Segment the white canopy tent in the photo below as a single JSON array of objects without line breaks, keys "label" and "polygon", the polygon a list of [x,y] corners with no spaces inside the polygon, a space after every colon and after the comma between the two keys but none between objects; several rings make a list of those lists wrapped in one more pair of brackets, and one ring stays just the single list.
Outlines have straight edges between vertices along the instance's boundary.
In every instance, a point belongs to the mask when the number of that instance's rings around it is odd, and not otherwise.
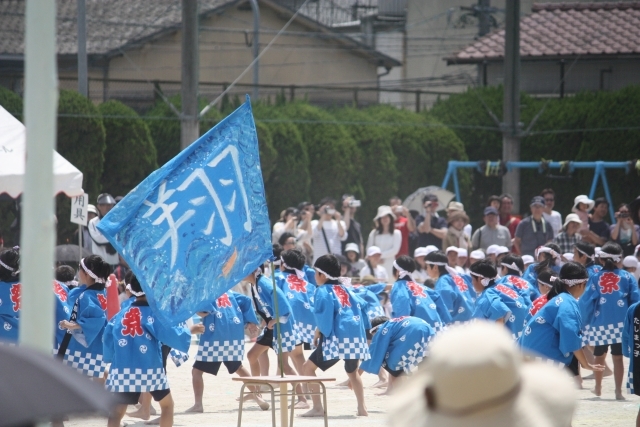
[{"label": "white canopy tent", "polygon": [[[16,198],[23,192],[24,184],[26,145],[25,126],[0,105],[0,194],[7,193],[11,198]],[[80,196],[84,193],[82,188],[83,174],[74,166],[54,150],[54,194],[63,193],[70,197]]]}]

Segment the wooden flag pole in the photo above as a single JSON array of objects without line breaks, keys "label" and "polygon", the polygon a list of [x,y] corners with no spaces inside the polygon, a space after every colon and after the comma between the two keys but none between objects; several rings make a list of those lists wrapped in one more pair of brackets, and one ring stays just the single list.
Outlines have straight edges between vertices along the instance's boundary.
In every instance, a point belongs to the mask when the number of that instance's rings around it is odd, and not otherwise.
[{"label": "wooden flag pole", "polygon": [[[284,378],[284,358],[282,348],[282,341],[279,310],[277,294],[277,285],[275,279],[275,272],[273,260],[271,260],[270,263],[271,275],[273,288],[274,306],[276,325],[275,331],[277,340],[278,356],[278,362],[280,369],[281,378]],[[281,423],[281,427],[288,427],[288,417],[287,404],[288,400],[287,395],[287,383],[280,383],[280,401]]]}]

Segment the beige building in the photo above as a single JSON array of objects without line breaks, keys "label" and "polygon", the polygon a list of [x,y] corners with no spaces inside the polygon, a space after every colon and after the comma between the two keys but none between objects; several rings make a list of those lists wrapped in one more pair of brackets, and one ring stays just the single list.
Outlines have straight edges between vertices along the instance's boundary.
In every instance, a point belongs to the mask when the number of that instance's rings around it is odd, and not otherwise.
[{"label": "beige building", "polygon": [[[179,93],[181,73],[181,0],[87,0],[87,48],[89,59],[90,97],[97,101],[112,98],[143,102],[153,100],[153,85],[167,94]],[[337,32],[308,15],[299,14],[261,59],[259,63],[261,96],[274,95],[286,87],[286,96],[305,97],[319,103],[351,102],[355,96],[360,104],[379,102],[377,92],[364,90],[355,92],[354,88],[373,88],[377,85],[379,68],[391,69],[400,65],[398,61],[369,47],[356,39]],[[252,62],[253,24],[252,11],[247,0],[199,0],[200,22],[200,93],[208,98],[213,98],[223,90],[224,84],[231,82]],[[21,91],[23,63],[24,2],[0,2],[0,84]],[[77,36],[75,0],[58,0],[58,50],[61,87],[77,88]],[[279,1],[260,0],[260,48],[264,49],[294,13]],[[249,71],[239,83],[236,93],[251,93],[252,71]],[[316,86],[333,86],[335,90],[320,89]]]}]

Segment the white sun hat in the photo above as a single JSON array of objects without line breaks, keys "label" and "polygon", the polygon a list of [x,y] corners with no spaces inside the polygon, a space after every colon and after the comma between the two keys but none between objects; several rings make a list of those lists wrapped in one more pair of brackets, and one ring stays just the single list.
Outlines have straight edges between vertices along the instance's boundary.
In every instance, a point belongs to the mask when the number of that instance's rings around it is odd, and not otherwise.
[{"label": "white sun hat", "polygon": [[378,254],[381,254],[381,250],[379,247],[375,246],[369,246],[371,247],[367,248],[366,255],[368,257]]},{"label": "white sun hat", "polygon": [[588,207],[587,211],[591,211],[595,205],[595,201],[588,198],[588,196],[584,195],[578,195],[576,198],[575,196],[573,208],[577,208],[577,207],[579,203],[583,203],[587,205]]},{"label": "white sun hat", "polygon": [[530,264],[534,262],[534,260],[533,256],[529,255],[523,255],[522,258],[523,262],[525,265]]},{"label": "white sun hat", "polygon": [[429,253],[426,247],[419,247],[415,249],[414,254],[414,258],[421,257],[421,256],[423,257],[427,255]]},{"label": "white sun hat", "polygon": [[430,348],[430,356],[398,391],[393,400],[389,419],[391,427],[565,427],[570,425],[576,403],[577,394],[573,381],[565,370],[542,362],[524,362],[523,357],[507,330],[502,326],[484,321],[475,322],[452,327],[435,338]]}]

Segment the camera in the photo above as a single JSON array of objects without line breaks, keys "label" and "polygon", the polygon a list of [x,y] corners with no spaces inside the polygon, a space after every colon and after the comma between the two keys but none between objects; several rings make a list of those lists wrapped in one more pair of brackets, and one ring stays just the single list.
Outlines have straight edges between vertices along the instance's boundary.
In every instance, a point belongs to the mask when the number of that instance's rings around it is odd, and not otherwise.
[{"label": "camera", "polygon": [[629,212],[620,212],[619,215],[620,218],[629,218],[630,216]]},{"label": "camera", "polygon": [[332,208],[328,207],[326,207],[324,211],[325,214],[330,215],[334,215],[336,212],[336,210]]},{"label": "camera", "polygon": [[359,200],[350,200],[349,203],[349,207],[356,208],[361,206],[361,201]]}]

